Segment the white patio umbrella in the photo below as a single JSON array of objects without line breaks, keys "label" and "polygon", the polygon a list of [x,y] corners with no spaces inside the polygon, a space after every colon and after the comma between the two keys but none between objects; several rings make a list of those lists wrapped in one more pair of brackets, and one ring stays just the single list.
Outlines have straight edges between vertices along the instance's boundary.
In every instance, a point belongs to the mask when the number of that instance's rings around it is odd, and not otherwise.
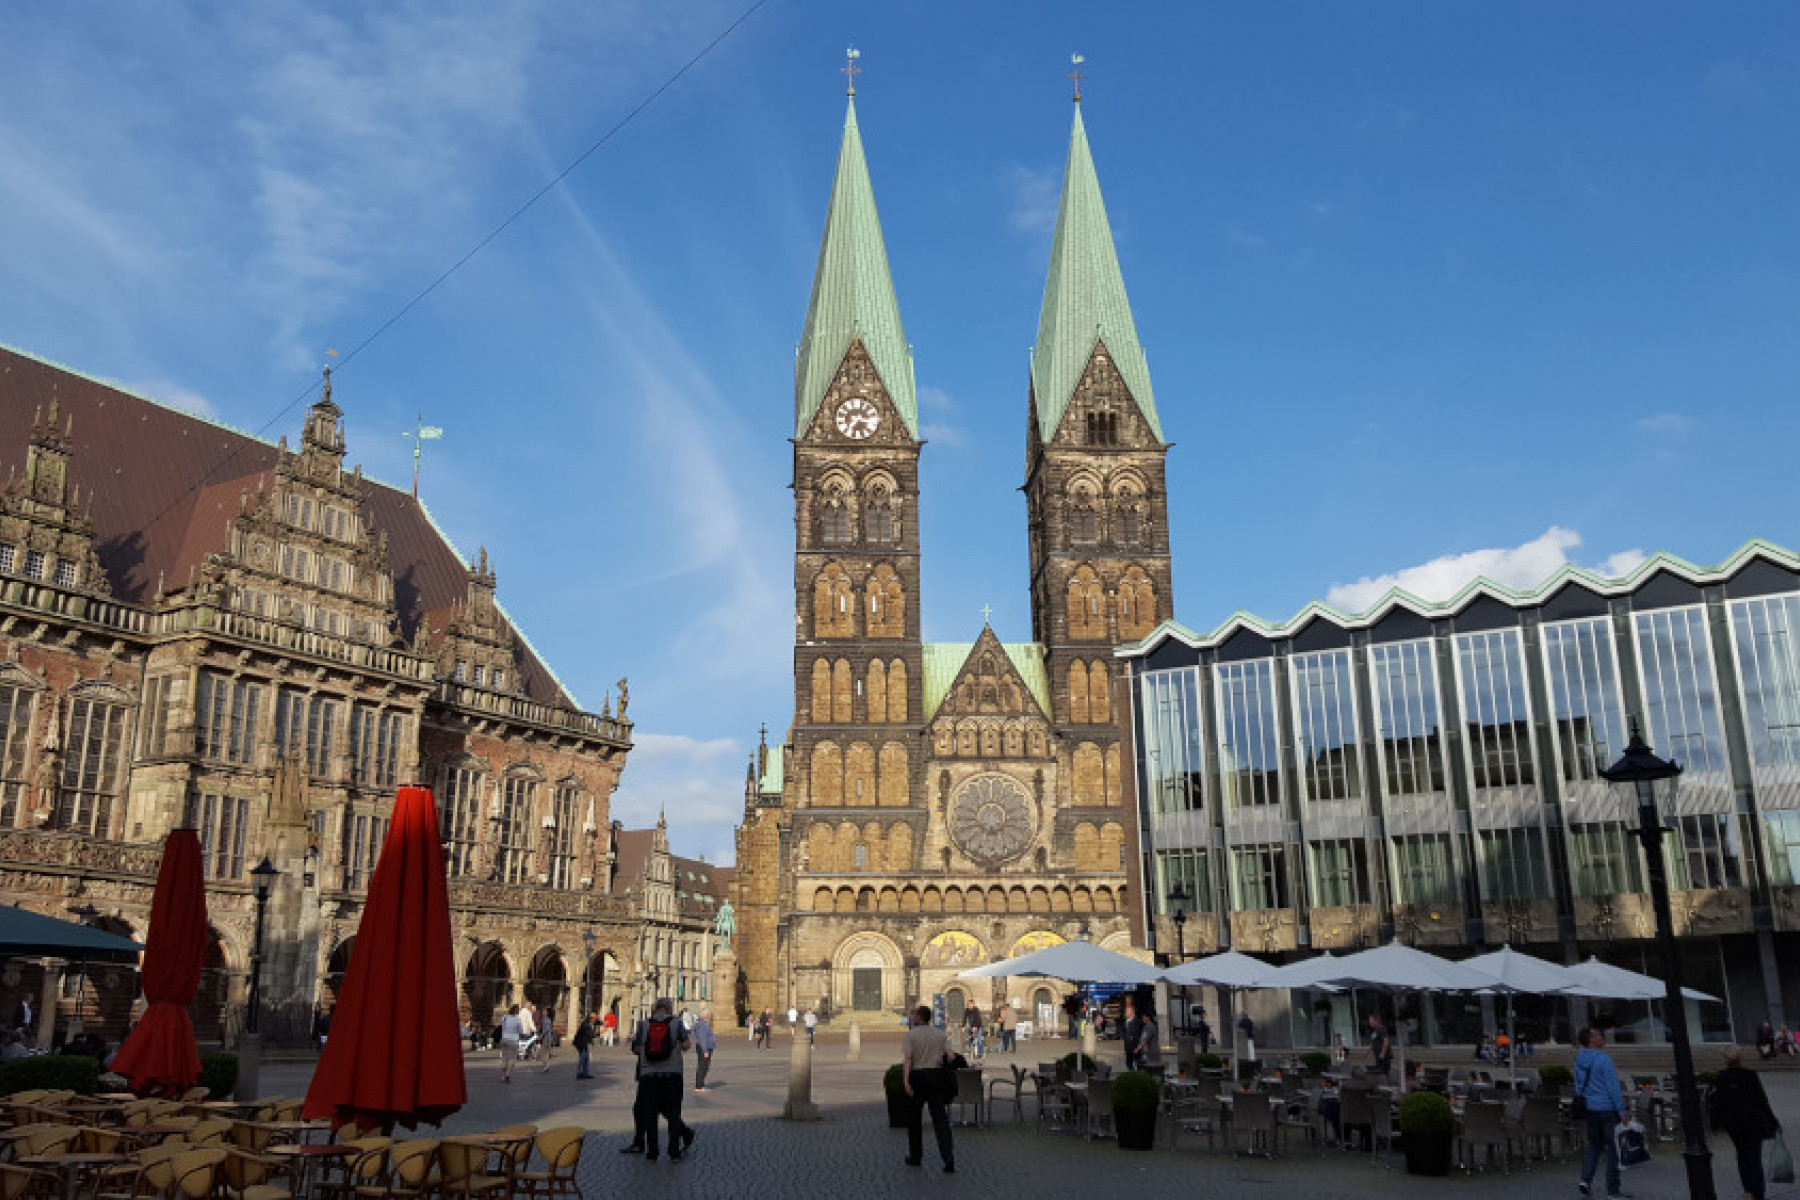
[{"label": "white patio umbrella", "polygon": [[[1573,996],[1635,1000],[1660,1000],[1666,998],[1666,983],[1660,979],[1602,962],[1596,956],[1567,969],[1571,982],[1561,994]],[[1683,987],[1682,994],[1685,999],[1714,1002],[1719,998],[1692,988]]]},{"label": "white patio umbrella", "polygon": [[[1164,972],[1161,979],[1166,983],[1181,987],[1210,985],[1224,990],[1239,991],[1260,986],[1259,979],[1278,969],[1272,965],[1233,950],[1223,952],[1181,964]],[[1239,1056],[1238,1033],[1234,1022],[1232,1033],[1234,1052],[1234,1075]]]},{"label": "white patio umbrella", "polygon": [[1028,976],[1060,979],[1068,982],[1131,985],[1156,983],[1159,977],[1158,971],[1151,965],[1085,941],[1077,940],[1058,944],[1011,959],[1003,960],[959,972],[960,978],[992,978],[1012,976]]},{"label": "white patio umbrella", "polygon": [[[1319,959],[1305,960],[1271,973],[1259,981],[1259,987],[1312,987],[1369,988],[1388,992],[1483,991],[1490,986],[1484,976],[1452,962],[1397,942],[1321,963]],[[1397,1022],[1395,1032],[1402,1086],[1405,1078],[1404,1035]]]},{"label": "white patio umbrella", "polygon": [[1517,1040],[1514,1023],[1514,994],[1561,994],[1573,983],[1569,969],[1536,957],[1520,953],[1505,945],[1499,950],[1462,961],[1459,965],[1488,977],[1491,982],[1488,990],[1506,996],[1506,1031],[1511,1044],[1508,1057],[1509,1081],[1516,1083],[1516,1054]]}]

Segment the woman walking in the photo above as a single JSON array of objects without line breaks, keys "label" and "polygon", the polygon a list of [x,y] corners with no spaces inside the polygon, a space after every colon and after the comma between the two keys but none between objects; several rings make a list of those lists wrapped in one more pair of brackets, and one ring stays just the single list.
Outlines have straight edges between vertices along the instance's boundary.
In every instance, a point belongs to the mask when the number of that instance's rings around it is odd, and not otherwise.
[{"label": "woman walking", "polygon": [[514,1003],[500,1022],[500,1057],[504,1083],[510,1084],[513,1068],[518,1059],[520,1045],[524,1036],[523,1023],[520,1016],[520,1006]]},{"label": "woman walking", "polygon": [[1766,1188],[1762,1158],[1763,1143],[1780,1132],[1781,1127],[1773,1112],[1759,1075],[1743,1066],[1743,1053],[1733,1046],[1724,1053],[1725,1067],[1717,1076],[1713,1101],[1713,1123],[1730,1137],[1736,1151],[1738,1172],[1744,1193],[1755,1200],[1765,1200]]}]

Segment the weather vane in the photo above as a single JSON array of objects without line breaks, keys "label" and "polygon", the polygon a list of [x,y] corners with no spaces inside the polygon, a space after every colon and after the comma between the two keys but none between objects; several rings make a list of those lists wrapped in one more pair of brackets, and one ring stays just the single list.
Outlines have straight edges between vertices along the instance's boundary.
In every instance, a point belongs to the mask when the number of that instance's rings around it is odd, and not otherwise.
[{"label": "weather vane", "polygon": [[403,432],[402,436],[414,439],[414,458],[412,484],[412,497],[417,501],[421,458],[423,441],[441,439],[445,431],[440,427],[425,425],[421,413],[413,430]]},{"label": "weather vane", "polygon": [[855,80],[856,75],[860,73],[860,69],[857,65],[857,61],[860,57],[860,50],[850,46],[846,51],[846,66],[840,69],[846,76],[848,81],[847,96],[854,97],[856,93]]},{"label": "weather vane", "polygon": [[1085,56],[1077,53],[1071,55],[1072,70],[1069,77],[1074,82],[1073,100],[1078,103],[1082,100],[1081,82],[1084,77],[1080,69],[1081,65],[1085,63]]}]

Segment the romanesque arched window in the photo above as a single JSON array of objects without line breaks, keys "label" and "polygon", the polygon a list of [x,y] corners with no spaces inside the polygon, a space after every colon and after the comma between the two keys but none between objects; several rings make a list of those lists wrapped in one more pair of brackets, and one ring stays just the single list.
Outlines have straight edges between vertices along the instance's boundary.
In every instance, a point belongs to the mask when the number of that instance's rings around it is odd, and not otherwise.
[{"label": "romanesque arched window", "polygon": [[1075,827],[1073,836],[1074,868],[1079,871],[1089,871],[1097,869],[1099,864],[1099,836],[1094,824],[1083,822]]},{"label": "romanesque arched window", "polygon": [[1115,545],[1124,548],[1135,548],[1143,545],[1146,535],[1146,513],[1143,490],[1137,478],[1127,477],[1113,483],[1110,499],[1112,539]]},{"label": "romanesque arched window", "polygon": [[1099,535],[1099,515],[1094,488],[1084,480],[1075,484],[1070,490],[1067,501],[1067,525],[1070,543],[1076,546],[1089,546],[1095,544]]},{"label": "romanesque arched window", "polygon": [[1074,802],[1079,805],[1103,805],[1105,801],[1105,782],[1104,759],[1101,751],[1095,744],[1083,742],[1077,747],[1073,755],[1072,790]]},{"label": "romanesque arched window", "polygon": [[832,704],[831,663],[822,657],[814,661],[812,669],[811,696],[811,721],[816,724],[830,723],[832,719]]},{"label": "romanesque arched window", "polygon": [[888,689],[886,677],[887,669],[885,663],[876,658],[868,664],[865,693],[869,723],[874,724],[886,723],[889,719],[888,712]]},{"label": "romanesque arched window", "polygon": [[817,637],[851,637],[854,630],[854,619],[851,581],[840,565],[834,563],[827,565],[814,582],[814,632]]},{"label": "romanesque arched window", "polygon": [[834,661],[832,673],[832,719],[835,723],[846,724],[853,720],[852,707],[853,680],[850,663],[844,659]]},{"label": "romanesque arched window", "polygon": [[820,543],[829,546],[845,545],[851,541],[853,524],[848,483],[843,477],[834,475],[825,481],[819,492],[818,522]]},{"label": "romanesque arched window", "polygon": [[1077,660],[1070,663],[1068,674],[1068,687],[1071,723],[1086,724],[1089,720],[1088,671],[1085,662]]},{"label": "romanesque arched window", "polygon": [[811,794],[813,805],[841,805],[843,801],[843,757],[840,747],[834,742],[824,741],[816,744],[811,757]]},{"label": "romanesque arched window", "polygon": [[868,743],[858,742],[851,745],[846,756],[844,802],[851,806],[871,806],[876,805],[875,753]]},{"label": "romanesque arched window", "polygon": [[1089,720],[1095,724],[1105,724],[1111,722],[1110,693],[1107,666],[1104,660],[1094,660],[1088,664],[1087,672],[1089,712]]},{"label": "romanesque arched window", "polygon": [[910,826],[902,823],[890,826],[887,840],[886,867],[890,872],[900,873],[912,871],[912,831]]},{"label": "romanesque arched window", "polygon": [[1155,628],[1158,618],[1155,586],[1140,568],[1132,567],[1121,582],[1118,592],[1119,622],[1119,636],[1123,639],[1138,639],[1146,636]]},{"label": "romanesque arched window", "polygon": [[896,659],[889,664],[887,675],[888,694],[887,703],[887,720],[894,723],[905,723],[908,719],[907,690],[907,669],[904,660]]},{"label": "romanesque arched window", "polygon": [[884,806],[904,807],[909,803],[910,793],[907,750],[903,743],[891,741],[883,744],[879,756],[879,803]]},{"label": "romanesque arched window", "polygon": [[871,481],[865,490],[865,526],[867,533],[867,541],[872,545],[891,545],[898,542],[900,526],[896,500],[891,482],[883,477]]},{"label": "romanesque arched window", "polygon": [[883,564],[875,569],[868,581],[866,589],[866,614],[868,637],[902,637],[905,630],[905,589],[897,574],[891,566]]},{"label": "romanesque arched window", "polygon": [[1107,636],[1104,589],[1096,573],[1091,567],[1083,565],[1074,572],[1067,585],[1067,618],[1070,638],[1076,640],[1105,640]]}]

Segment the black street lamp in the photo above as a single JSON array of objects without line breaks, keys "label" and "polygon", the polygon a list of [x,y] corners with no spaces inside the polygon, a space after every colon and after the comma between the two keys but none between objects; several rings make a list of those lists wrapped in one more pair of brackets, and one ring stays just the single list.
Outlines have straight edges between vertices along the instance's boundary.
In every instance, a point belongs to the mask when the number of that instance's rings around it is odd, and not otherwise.
[{"label": "black street lamp", "polygon": [[[1185,907],[1190,898],[1182,882],[1178,881],[1168,894],[1168,901],[1174,908],[1173,918],[1177,935],[1177,962],[1185,962],[1185,952],[1184,931],[1186,918]],[[1181,988],[1181,1006],[1180,1019],[1171,1025],[1185,1033],[1188,1011],[1185,983]]]},{"label": "black street lamp", "polygon": [[1683,1002],[1681,951],[1674,936],[1664,850],[1660,808],[1672,805],[1682,766],[1657,757],[1643,739],[1636,718],[1630,722],[1630,741],[1620,761],[1598,773],[1609,782],[1627,787],[1635,800],[1655,915],[1658,945],[1664,961],[1665,1011],[1674,1057],[1681,1119],[1686,1143],[1683,1155],[1692,1200],[1716,1200],[1710,1150],[1705,1140],[1700,1102]]},{"label": "black street lamp", "polygon": [[266,906],[276,878],[280,873],[266,856],[250,873],[256,904],[256,911],[246,1030],[252,1036],[259,1035],[260,981],[263,953]]},{"label": "black street lamp", "polygon": [[583,932],[584,958],[584,971],[582,993],[582,1015],[584,1020],[591,1010],[592,996],[591,991],[592,965],[595,941],[594,933],[589,929]]}]

